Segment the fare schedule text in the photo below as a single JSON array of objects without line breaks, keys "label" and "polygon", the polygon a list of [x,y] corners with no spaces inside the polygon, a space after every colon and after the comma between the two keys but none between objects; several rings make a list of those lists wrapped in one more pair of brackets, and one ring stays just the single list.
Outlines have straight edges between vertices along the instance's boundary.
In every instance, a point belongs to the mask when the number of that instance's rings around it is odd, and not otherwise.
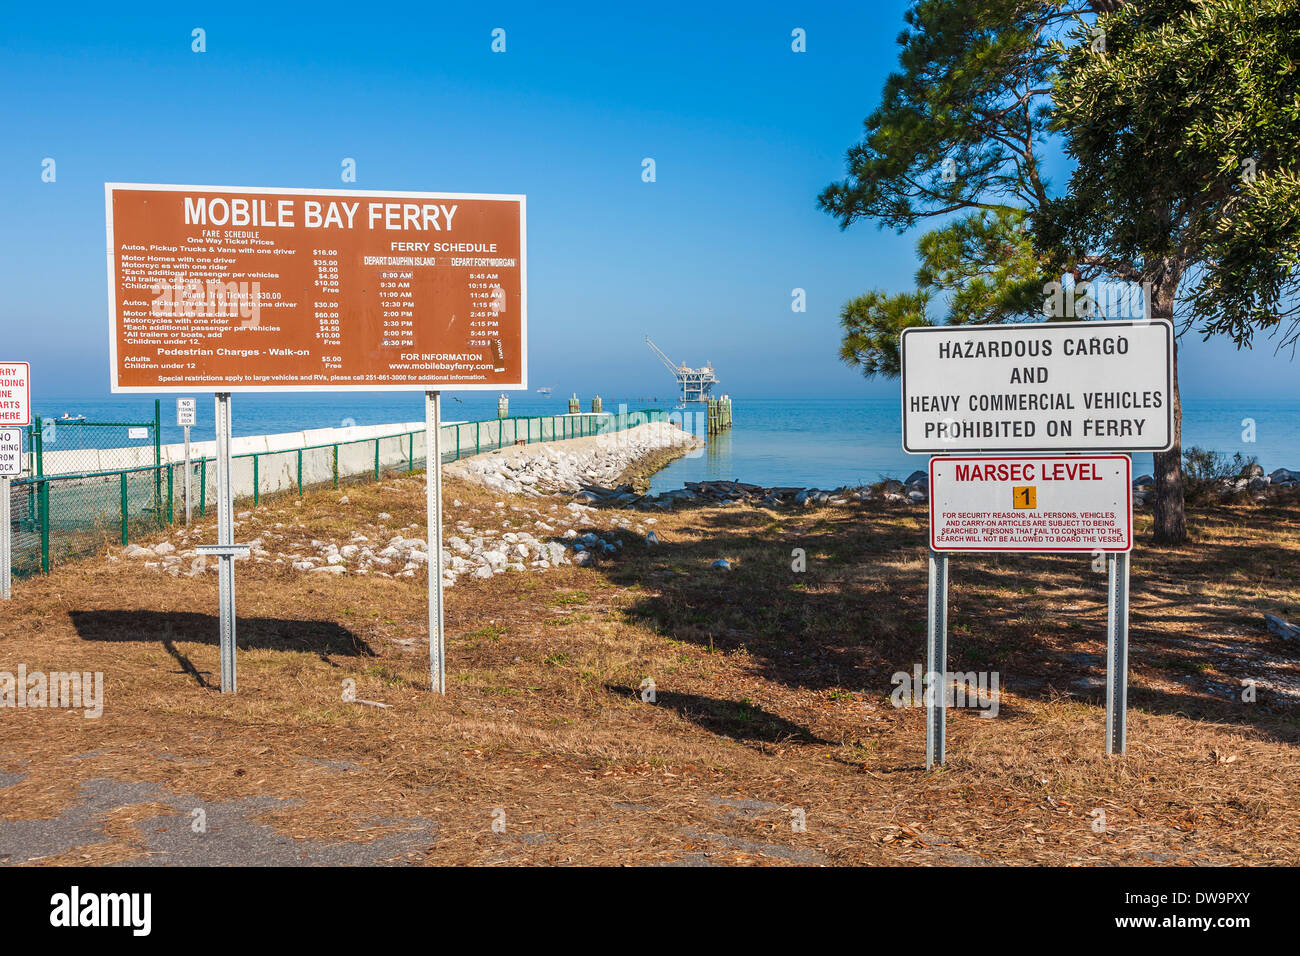
[{"label": "fare schedule text", "polygon": [[526,387],[526,256],[524,196],[106,184],[112,387],[116,391],[392,390],[449,387],[460,389]]}]

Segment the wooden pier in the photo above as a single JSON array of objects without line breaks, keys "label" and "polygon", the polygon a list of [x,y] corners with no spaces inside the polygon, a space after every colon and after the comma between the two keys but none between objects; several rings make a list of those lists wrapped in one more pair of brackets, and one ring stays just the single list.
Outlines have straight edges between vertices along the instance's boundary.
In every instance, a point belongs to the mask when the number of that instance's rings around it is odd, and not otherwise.
[{"label": "wooden pier", "polygon": [[729,395],[725,395],[720,398],[707,398],[707,435],[714,435],[731,428],[732,424],[732,404]]}]

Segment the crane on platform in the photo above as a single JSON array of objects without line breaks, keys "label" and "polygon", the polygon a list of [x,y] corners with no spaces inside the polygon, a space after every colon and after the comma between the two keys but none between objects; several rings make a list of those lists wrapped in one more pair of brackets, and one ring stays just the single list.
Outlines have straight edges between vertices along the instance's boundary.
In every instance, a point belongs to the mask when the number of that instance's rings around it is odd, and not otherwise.
[{"label": "crane on platform", "polygon": [[709,361],[699,369],[689,367],[683,363],[674,363],[647,335],[644,340],[673,374],[681,390],[681,399],[682,403],[706,401],[713,387],[719,381]]}]

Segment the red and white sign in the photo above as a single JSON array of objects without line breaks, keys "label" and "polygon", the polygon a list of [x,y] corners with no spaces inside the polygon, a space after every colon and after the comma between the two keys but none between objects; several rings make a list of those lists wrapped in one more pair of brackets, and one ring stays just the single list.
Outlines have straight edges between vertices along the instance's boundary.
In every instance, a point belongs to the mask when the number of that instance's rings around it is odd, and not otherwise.
[{"label": "red and white sign", "polygon": [[1124,455],[1097,456],[931,457],[929,490],[931,547],[940,552],[1011,551],[1032,552],[1129,552],[1132,547],[1131,459]]},{"label": "red and white sign", "polygon": [[0,426],[25,426],[31,424],[30,381],[30,367],[28,362],[0,362]]}]

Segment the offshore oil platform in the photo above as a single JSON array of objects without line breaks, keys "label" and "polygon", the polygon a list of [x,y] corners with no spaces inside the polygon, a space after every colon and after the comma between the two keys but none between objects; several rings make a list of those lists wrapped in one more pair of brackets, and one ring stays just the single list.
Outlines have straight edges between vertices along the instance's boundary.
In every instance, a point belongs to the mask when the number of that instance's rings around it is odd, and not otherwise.
[{"label": "offshore oil platform", "polygon": [[683,363],[679,364],[675,363],[660,349],[652,341],[647,334],[644,340],[674,375],[681,391],[681,403],[708,401],[713,386],[719,382],[709,361],[700,369],[690,368]]},{"label": "offshore oil platform", "polygon": [[687,403],[707,402],[707,433],[712,435],[731,427],[731,398],[725,394],[720,400],[711,396],[712,387],[719,382],[710,362],[699,368],[692,368],[683,363],[674,363],[647,335],[644,340],[673,374],[680,388],[681,404],[677,407],[684,409]]}]

